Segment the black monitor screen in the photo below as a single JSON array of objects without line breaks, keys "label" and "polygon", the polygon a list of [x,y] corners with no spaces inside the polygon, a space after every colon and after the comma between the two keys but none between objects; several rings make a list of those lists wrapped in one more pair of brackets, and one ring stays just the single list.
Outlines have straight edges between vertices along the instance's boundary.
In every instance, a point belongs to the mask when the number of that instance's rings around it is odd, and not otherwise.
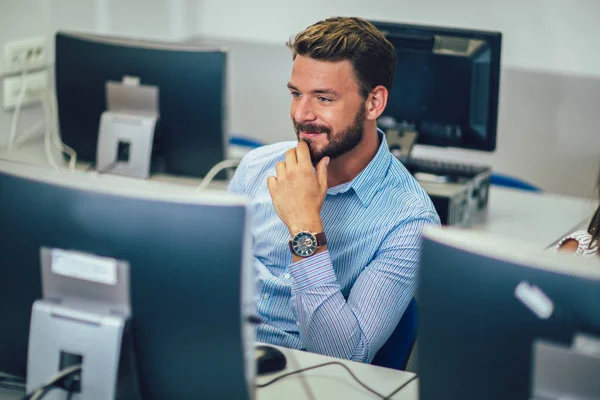
[{"label": "black monitor screen", "polygon": [[394,82],[383,117],[392,117],[395,122],[417,130],[419,134],[418,143],[439,146],[446,146],[491,151],[495,150],[498,108],[501,44],[501,33],[378,22],[373,23],[395,47],[397,55],[397,64]]},{"label": "black monitor screen", "polygon": [[159,90],[159,110],[160,116],[154,150],[153,171],[175,175],[204,176],[212,166],[226,158],[226,75],[227,51],[220,49],[209,49],[170,43],[149,42],[103,37],[58,33],[56,37],[56,87],[60,130],[63,141],[75,150],[81,160],[95,162],[100,118],[106,107],[106,81],[121,82],[125,76],[139,78],[140,84],[157,86]]}]

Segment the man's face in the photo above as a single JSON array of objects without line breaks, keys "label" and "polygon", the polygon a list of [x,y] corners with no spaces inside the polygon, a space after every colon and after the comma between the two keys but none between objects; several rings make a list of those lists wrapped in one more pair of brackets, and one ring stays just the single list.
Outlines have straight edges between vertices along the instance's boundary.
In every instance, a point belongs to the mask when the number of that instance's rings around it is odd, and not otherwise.
[{"label": "man's face", "polygon": [[315,166],[323,157],[328,156],[333,159],[342,155],[355,148],[362,141],[365,119],[365,99],[360,95],[359,88],[351,63],[347,60],[335,62],[317,60],[299,55],[294,60],[291,79],[288,86],[292,95],[291,110],[291,116],[298,139],[307,142],[310,151],[312,161]]}]

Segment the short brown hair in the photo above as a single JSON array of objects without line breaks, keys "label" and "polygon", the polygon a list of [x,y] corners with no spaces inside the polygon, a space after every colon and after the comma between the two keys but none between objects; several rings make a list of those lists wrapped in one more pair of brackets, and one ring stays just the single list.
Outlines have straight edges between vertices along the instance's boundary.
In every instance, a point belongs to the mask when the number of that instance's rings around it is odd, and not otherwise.
[{"label": "short brown hair", "polygon": [[373,24],[363,19],[354,17],[334,17],[315,23],[296,35],[286,43],[293,52],[293,58],[299,55],[332,62],[346,60],[351,61],[360,89],[360,93],[365,99],[373,88],[381,84],[390,92],[393,84],[396,62],[396,53],[394,47]]}]

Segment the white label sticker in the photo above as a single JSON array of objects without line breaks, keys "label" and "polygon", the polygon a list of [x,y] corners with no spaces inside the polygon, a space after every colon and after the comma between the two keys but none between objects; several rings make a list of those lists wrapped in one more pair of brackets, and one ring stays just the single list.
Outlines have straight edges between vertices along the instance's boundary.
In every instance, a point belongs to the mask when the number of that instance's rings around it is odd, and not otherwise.
[{"label": "white label sticker", "polygon": [[541,319],[548,319],[552,314],[554,310],[554,305],[551,299],[540,289],[536,286],[532,285],[525,281],[521,281],[515,289],[515,296],[531,311]]},{"label": "white label sticker", "polygon": [[109,285],[115,285],[117,282],[117,263],[115,259],[94,256],[86,254],[56,249],[52,249],[52,255],[51,268],[53,273],[69,277]]}]

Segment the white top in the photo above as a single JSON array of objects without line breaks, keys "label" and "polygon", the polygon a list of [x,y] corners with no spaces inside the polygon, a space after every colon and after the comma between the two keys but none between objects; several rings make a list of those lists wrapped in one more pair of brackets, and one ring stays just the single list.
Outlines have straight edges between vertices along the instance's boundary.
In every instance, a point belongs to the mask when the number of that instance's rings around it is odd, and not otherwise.
[{"label": "white top", "polygon": [[587,231],[583,230],[578,231],[574,232],[560,240],[556,248],[557,249],[561,247],[567,240],[572,239],[578,242],[578,247],[574,254],[581,256],[588,257],[600,255],[599,250],[599,243],[597,240],[593,240],[591,235]]}]

